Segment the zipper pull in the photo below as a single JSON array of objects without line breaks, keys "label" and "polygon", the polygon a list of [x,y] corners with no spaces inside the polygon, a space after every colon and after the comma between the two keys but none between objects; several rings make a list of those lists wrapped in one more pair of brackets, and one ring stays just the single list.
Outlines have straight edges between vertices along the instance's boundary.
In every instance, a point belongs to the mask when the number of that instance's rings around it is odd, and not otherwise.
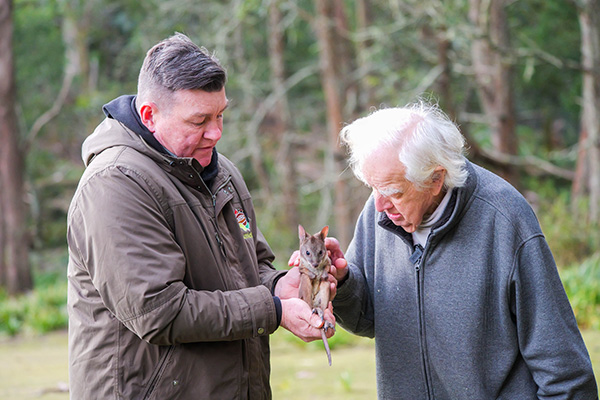
[{"label": "zipper pull", "polygon": [[421,245],[417,244],[414,248],[414,250],[412,254],[409,259],[412,263],[416,265],[416,269],[419,270],[419,266],[423,253],[423,248]]},{"label": "zipper pull", "polygon": [[216,239],[222,254],[225,259],[227,258],[223,241],[222,241],[218,232],[215,232],[215,237]]}]

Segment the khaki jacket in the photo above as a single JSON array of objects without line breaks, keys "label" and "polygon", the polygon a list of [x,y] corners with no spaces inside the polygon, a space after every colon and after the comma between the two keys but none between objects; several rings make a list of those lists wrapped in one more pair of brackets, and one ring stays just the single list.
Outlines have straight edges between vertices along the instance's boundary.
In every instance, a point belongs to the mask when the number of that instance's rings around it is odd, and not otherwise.
[{"label": "khaki jacket", "polygon": [[269,336],[277,327],[276,310],[271,291],[274,281],[284,271],[276,271],[271,263],[274,256],[258,228],[250,195],[240,173],[230,161],[219,154],[219,174],[208,189],[200,177],[201,166],[193,159],[168,157],[152,149],[135,134],[113,119],[105,119],[83,144],[83,157],[86,167],[68,212],[69,263],[68,267],[69,357],[71,399],[271,399],[269,384]]}]

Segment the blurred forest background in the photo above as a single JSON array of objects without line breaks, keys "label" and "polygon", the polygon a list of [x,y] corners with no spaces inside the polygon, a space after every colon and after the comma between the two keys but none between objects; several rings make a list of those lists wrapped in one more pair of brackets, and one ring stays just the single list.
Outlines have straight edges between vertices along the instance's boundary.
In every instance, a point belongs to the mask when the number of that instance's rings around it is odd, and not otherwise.
[{"label": "blurred forest background", "polygon": [[259,225],[278,255],[277,266],[285,269],[288,255],[297,247],[297,225],[300,221],[311,232],[329,223],[331,235],[338,237],[345,246],[351,238],[355,221],[369,192],[355,180],[345,161],[345,151],[336,138],[341,126],[380,107],[403,105],[421,96],[436,102],[459,124],[469,143],[469,159],[505,177],[524,194],[533,206],[552,249],[579,322],[583,328],[600,329],[600,0],[233,0],[197,2],[186,0],[0,0],[0,331],[10,336],[23,331],[41,332],[66,327],[66,211],[83,169],[79,146],[103,118],[101,106],[121,94],[135,94],[137,75],[146,52],[152,45],[179,30],[214,53],[228,69],[227,95],[231,102],[225,117],[224,135],[217,148],[239,166],[250,187],[259,216]]}]

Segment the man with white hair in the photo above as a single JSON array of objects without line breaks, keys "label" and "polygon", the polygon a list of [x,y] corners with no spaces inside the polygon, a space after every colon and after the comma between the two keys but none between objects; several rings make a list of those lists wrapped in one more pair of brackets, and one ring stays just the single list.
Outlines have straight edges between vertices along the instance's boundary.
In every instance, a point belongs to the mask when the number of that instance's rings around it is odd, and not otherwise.
[{"label": "man with white hair", "polygon": [[379,399],[531,399],[535,398],[596,399],[598,394],[590,359],[557,271],[553,257],[532,209],[518,191],[498,176],[468,161],[464,154],[465,141],[458,129],[438,107],[419,102],[402,108],[382,109],[345,127],[340,134],[350,153],[350,163],[356,176],[373,190],[358,220],[354,237],[344,257],[337,241],[329,237],[328,244],[333,264],[332,273],[339,282],[333,305],[336,319],[344,328],[356,334],[376,339],[377,381]]}]

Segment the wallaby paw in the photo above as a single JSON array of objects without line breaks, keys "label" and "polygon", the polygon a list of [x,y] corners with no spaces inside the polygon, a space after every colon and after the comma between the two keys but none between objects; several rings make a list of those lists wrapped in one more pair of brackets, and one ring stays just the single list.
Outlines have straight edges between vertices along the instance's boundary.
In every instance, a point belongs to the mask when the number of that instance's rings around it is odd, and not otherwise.
[{"label": "wallaby paw", "polygon": [[313,314],[317,314],[320,317],[321,321],[320,326],[319,324],[318,328],[322,329],[327,321],[324,318],[324,314],[321,308],[313,308],[312,311]]},{"label": "wallaby paw", "polygon": [[312,309],[312,313],[315,314],[316,314],[320,317],[323,322],[324,318],[324,313],[322,309],[317,307],[316,307]]},{"label": "wallaby paw", "polygon": [[335,332],[335,328],[334,324],[328,321],[325,321],[322,329],[323,329],[327,332],[328,329],[333,329],[334,333]]}]

